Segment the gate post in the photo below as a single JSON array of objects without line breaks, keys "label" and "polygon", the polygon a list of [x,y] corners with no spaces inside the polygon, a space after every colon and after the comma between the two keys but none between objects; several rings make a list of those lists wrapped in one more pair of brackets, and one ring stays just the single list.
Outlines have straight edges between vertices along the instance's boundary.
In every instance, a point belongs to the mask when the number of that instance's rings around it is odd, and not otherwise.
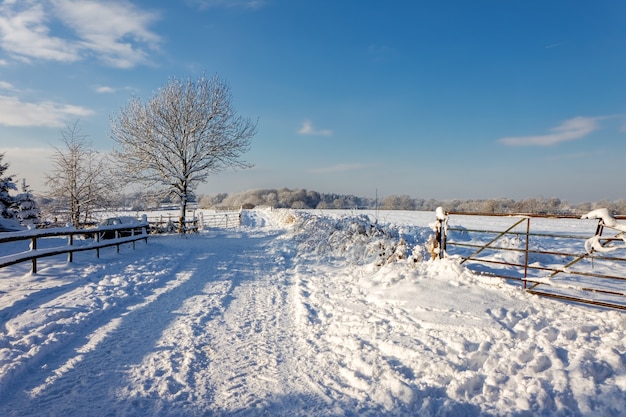
[{"label": "gate post", "polygon": [[530,233],[529,235],[530,229],[530,217],[528,217],[527,220],[526,233],[525,254],[524,271],[524,275],[523,288],[526,289],[527,287],[527,279],[526,281],[528,271],[529,257],[529,245]]},{"label": "gate post", "polygon": [[438,255],[439,259],[443,259],[445,254],[446,249],[447,237],[447,228],[448,216],[444,211],[442,207],[437,207],[436,211],[435,238],[439,251]]}]

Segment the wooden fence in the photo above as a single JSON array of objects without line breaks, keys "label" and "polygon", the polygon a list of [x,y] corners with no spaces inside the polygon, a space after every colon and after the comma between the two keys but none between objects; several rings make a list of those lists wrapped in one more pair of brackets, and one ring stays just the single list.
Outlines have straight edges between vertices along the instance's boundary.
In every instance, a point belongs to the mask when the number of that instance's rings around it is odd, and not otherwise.
[{"label": "wooden fence", "polygon": [[[87,229],[77,229],[71,227],[37,230],[32,230],[21,232],[4,233],[0,235],[0,245],[5,249],[9,243],[15,242],[17,248],[15,252],[0,256],[0,268],[24,262],[31,261],[32,265],[31,270],[33,274],[37,273],[37,260],[41,258],[64,254],[68,255],[68,262],[72,262],[74,253],[83,251],[96,250],[96,256],[100,257],[100,249],[108,247],[116,246],[118,253],[122,244],[131,243],[134,250],[136,241],[143,240],[147,241],[148,235],[147,230],[149,226],[146,220],[140,223],[109,226]],[[66,244],[58,246],[53,238],[66,237]],[[39,248],[45,243],[52,243],[52,247]],[[110,234],[114,233],[110,239],[103,239],[103,236]],[[20,250],[20,246],[25,247],[29,243],[28,250]],[[80,236],[84,239],[75,239]],[[24,241],[23,245],[18,244]]]},{"label": "wooden fence", "polygon": [[[602,219],[584,220],[577,216],[503,215],[480,213],[448,213],[447,221],[450,225],[442,226],[440,238],[441,254],[461,256],[463,263],[479,274],[495,277],[518,283],[528,292],[537,295],[619,309],[626,310],[626,241],[623,231],[607,225]],[[614,216],[622,221],[625,216]],[[480,227],[486,224],[493,227]],[[481,220],[474,220],[478,215]]]}]

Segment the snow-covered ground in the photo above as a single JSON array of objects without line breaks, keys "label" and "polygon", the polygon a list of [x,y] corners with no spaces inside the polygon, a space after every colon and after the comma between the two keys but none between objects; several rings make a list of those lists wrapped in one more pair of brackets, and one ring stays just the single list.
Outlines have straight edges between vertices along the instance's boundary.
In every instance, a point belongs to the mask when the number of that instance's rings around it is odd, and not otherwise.
[{"label": "snow-covered ground", "polygon": [[0,416],[536,416],[626,416],[626,313],[537,298],[498,280],[476,276],[453,259],[431,261],[425,248],[435,213],[404,212],[297,212],[285,210],[244,211],[243,226],[233,229],[211,229],[189,237],[151,236],[147,244],[102,251],[99,260],[90,252],[77,253],[71,265],[60,258],[41,260],[38,274],[30,276],[28,263],[0,269]]}]

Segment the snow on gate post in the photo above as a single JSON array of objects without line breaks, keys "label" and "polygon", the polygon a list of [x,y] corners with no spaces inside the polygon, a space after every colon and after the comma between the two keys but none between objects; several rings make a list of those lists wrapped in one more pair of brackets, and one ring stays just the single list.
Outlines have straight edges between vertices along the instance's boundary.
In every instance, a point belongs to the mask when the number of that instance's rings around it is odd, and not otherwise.
[{"label": "snow on gate post", "polygon": [[[592,254],[594,251],[604,253],[611,252],[618,249],[626,247],[626,224],[619,223],[607,208],[601,208],[592,211],[582,216],[581,219],[598,219],[598,224],[595,236],[585,241],[585,249],[588,254]],[[624,242],[624,246],[617,246],[610,244],[607,245],[600,242],[601,236],[605,227],[618,231],[619,233],[611,239],[607,239],[607,243],[613,240],[621,240]]]},{"label": "snow on gate post", "polygon": [[446,247],[447,231],[448,217],[442,207],[437,207],[435,212],[436,216],[436,222],[431,226],[436,235],[431,235],[426,245],[431,256],[431,260],[437,258],[442,259],[444,256]]}]

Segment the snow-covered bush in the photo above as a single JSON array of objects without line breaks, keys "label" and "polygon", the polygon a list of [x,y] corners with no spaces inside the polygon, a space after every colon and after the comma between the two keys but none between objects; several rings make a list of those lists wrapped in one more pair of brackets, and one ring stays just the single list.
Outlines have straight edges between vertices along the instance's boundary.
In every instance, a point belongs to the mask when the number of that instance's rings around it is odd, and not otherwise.
[{"label": "snow-covered bush", "polygon": [[368,215],[359,215],[336,218],[304,212],[298,212],[294,227],[295,240],[301,253],[309,252],[317,256],[322,256],[329,260],[345,260],[356,265],[364,265],[369,264],[380,266],[392,262],[402,261],[417,262],[424,259],[425,249],[424,244],[426,237],[430,233],[430,229],[421,227],[405,227],[401,228],[392,224],[382,224],[372,220]]}]

